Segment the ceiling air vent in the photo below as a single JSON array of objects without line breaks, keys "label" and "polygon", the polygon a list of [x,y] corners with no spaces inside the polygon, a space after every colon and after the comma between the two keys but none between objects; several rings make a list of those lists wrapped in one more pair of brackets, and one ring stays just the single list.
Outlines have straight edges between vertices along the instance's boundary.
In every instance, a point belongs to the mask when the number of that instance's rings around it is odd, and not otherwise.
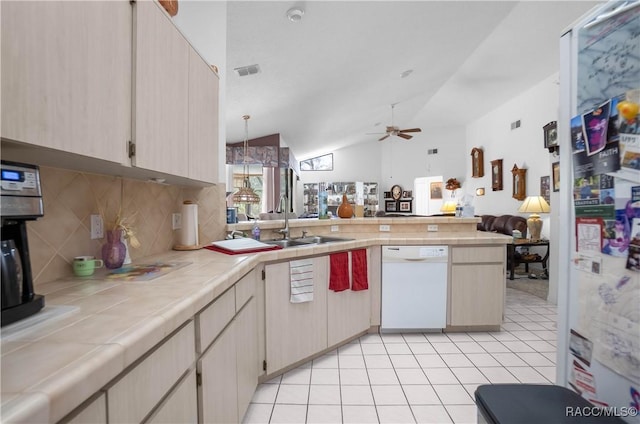
[{"label": "ceiling air vent", "polygon": [[253,64],[255,65],[251,65],[235,68],[234,71],[241,77],[252,75],[256,74],[260,72],[260,66],[257,64]]}]

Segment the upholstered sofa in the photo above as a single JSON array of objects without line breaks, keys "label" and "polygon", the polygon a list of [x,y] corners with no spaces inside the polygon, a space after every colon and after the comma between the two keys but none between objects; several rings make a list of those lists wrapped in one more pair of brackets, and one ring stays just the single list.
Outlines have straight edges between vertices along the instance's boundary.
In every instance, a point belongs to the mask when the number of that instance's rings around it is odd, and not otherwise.
[{"label": "upholstered sofa", "polygon": [[477,230],[482,231],[495,232],[507,235],[512,237],[513,230],[519,230],[522,234],[522,238],[527,238],[527,223],[525,218],[518,216],[505,214],[505,215],[496,216],[492,215],[481,215],[481,221],[477,225]]}]

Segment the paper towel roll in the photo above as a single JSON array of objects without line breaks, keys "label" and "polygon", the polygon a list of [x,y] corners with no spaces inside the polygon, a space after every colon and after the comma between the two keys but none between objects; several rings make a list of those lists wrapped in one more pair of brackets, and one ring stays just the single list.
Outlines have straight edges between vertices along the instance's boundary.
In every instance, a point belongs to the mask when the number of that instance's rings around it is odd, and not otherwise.
[{"label": "paper towel roll", "polygon": [[182,207],[182,227],[180,235],[180,244],[183,246],[195,246],[199,244],[198,235],[198,205],[190,201],[185,201]]}]

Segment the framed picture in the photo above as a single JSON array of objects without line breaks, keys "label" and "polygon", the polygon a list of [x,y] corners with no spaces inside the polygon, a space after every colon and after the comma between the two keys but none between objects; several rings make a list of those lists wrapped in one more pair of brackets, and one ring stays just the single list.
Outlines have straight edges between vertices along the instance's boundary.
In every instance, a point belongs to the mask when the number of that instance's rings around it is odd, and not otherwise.
[{"label": "framed picture", "polygon": [[399,204],[399,208],[400,212],[411,212],[412,201],[400,201]]},{"label": "framed picture", "polygon": [[385,212],[396,212],[397,210],[397,202],[394,200],[388,200],[386,201],[385,202]]},{"label": "framed picture", "polygon": [[390,191],[384,191],[384,197],[385,199],[389,199],[392,198],[391,193]]},{"label": "framed picture", "polygon": [[479,148],[474,147],[471,152],[472,162],[472,178],[479,178],[484,176],[483,161],[483,150]]},{"label": "framed picture", "polygon": [[437,200],[442,199],[442,182],[431,182],[430,185],[430,199],[433,200]]},{"label": "framed picture", "polygon": [[412,191],[403,191],[402,196],[402,198],[412,198]]},{"label": "framed picture", "polygon": [[524,200],[526,197],[526,169],[518,168],[515,163],[511,171],[513,178],[513,186],[512,197],[517,200]]},{"label": "framed picture", "polygon": [[499,191],[503,190],[503,172],[502,165],[503,159],[500,159],[492,161],[491,162],[492,190]]},{"label": "framed picture", "polygon": [[402,193],[403,191],[400,185],[394,185],[391,189],[391,197],[396,200],[398,200],[402,197]]},{"label": "framed picture", "polygon": [[557,121],[552,121],[547,124],[543,127],[544,137],[544,147],[548,149],[551,154],[559,149],[558,142],[557,125]]},{"label": "framed picture", "polygon": [[540,178],[540,196],[542,196],[549,205],[550,203],[550,176],[544,176]]},{"label": "framed picture", "polygon": [[560,189],[560,178],[559,169],[560,163],[558,162],[554,162],[556,163],[552,163],[552,175],[553,191],[557,193]]}]

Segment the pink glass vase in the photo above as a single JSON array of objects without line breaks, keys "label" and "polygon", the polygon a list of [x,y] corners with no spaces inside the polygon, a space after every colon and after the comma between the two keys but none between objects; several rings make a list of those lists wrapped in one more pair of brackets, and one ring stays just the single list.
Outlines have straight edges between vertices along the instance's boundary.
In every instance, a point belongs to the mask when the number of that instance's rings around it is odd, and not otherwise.
[{"label": "pink glass vase", "polygon": [[107,241],[102,248],[102,257],[105,267],[111,269],[119,268],[123,265],[126,255],[126,247],[121,240],[123,230],[119,228],[113,230],[107,231]]}]

